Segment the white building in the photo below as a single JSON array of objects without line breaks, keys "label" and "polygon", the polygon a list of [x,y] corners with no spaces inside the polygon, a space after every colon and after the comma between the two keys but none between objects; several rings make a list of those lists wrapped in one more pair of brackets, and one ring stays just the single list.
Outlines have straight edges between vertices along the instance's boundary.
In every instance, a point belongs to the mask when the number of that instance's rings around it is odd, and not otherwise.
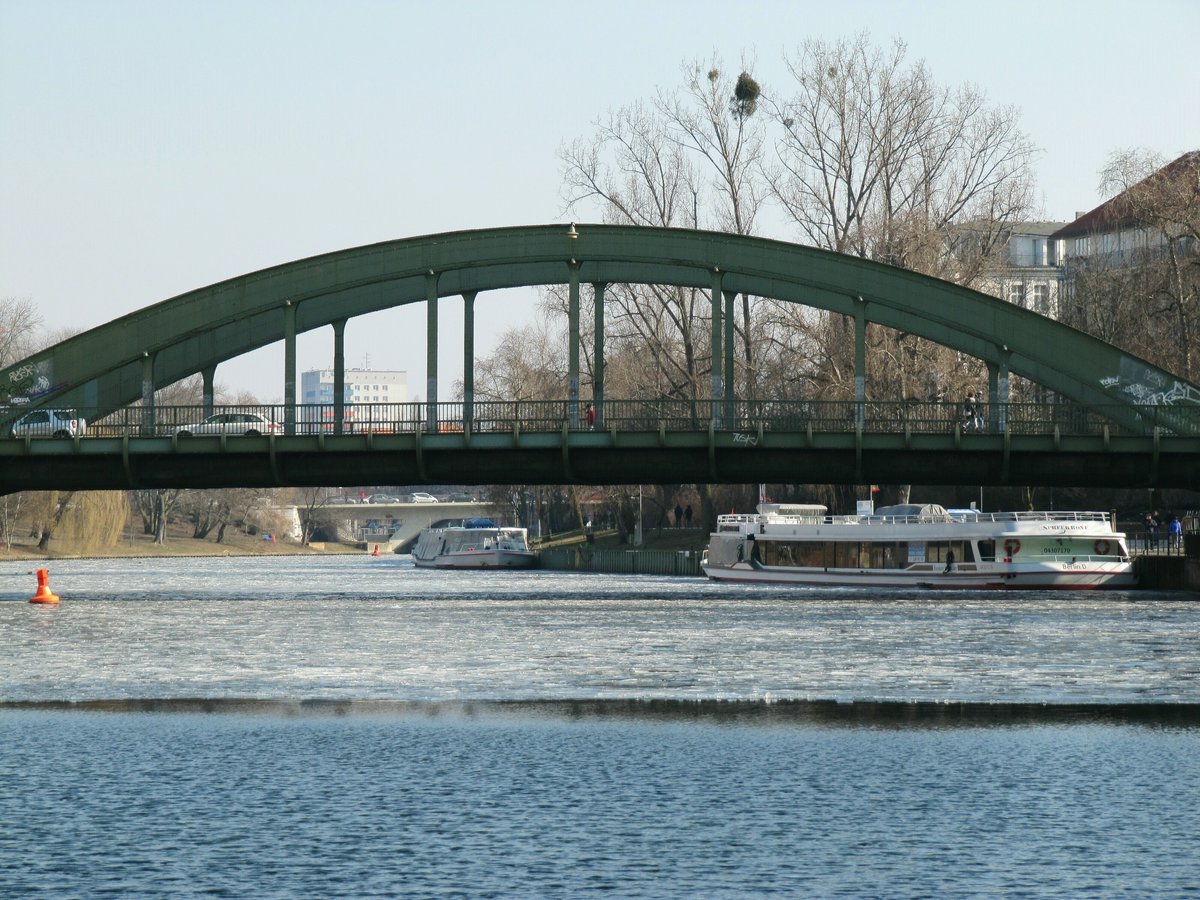
[{"label": "white building", "polygon": [[[344,371],[344,421],[348,427],[355,421],[370,423],[380,411],[362,410],[356,416],[355,407],[359,407],[408,402],[407,375],[406,371],[382,371],[362,369],[349,369]],[[299,421],[312,426],[321,421],[327,430],[332,427],[334,396],[334,369],[303,371],[301,380]]]},{"label": "white building", "polygon": [[[344,371],[345,404],[392,403],[408,403],[407,371],[387,371],[356,369],[348,369]],[[301,404],[334,404],[334,369],[304,371],[301,376]]]},{"label": "white building", "polygon": [[1196,250],[1182,230],[1149,225],[1139,217],[1139,195],[1178,191],[1178,199],[1191,203],[1196,195],[1196,186],[1200,178],[1200,151],[1190,151],[1091,211],[1079,214],[1075,220],[1056,231],[1051,237],[1057,244],[1060,264],[1069,268],[1084,261],[1099,261],[1113,268],[1139,265],[1151,256],[1165,254],[1169,243],[1176,244],[1178,252],[1183,255]]},{"label": "white building", "polygon": [[1067,224],[1062,222],[1027,222],[1013,225],[1007,239],[1001,268],[989,274],[981,289],[1014,304],[1052,318],[1058,318],[1060,314],[1060,289],[1063,273],[1057,254],[1058,244],[1051,236]]}]

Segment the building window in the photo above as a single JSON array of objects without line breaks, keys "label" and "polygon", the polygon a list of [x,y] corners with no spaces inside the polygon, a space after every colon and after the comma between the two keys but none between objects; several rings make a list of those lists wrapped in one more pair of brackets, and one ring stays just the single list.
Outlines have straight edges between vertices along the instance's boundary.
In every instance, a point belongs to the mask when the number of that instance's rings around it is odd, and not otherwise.
[{"label": "building window", "polygon": [[1035,284],[1032,290],[1033,310],[1042,315],[1050,315],[1049,286],[1045,284]]},{"label": "building window", "polygon": [[1008,302],[1021,307],[1025,307],[1025,292],[1023,283],[1018,282],[1009,284],[1007,290],[1007,296]]}]

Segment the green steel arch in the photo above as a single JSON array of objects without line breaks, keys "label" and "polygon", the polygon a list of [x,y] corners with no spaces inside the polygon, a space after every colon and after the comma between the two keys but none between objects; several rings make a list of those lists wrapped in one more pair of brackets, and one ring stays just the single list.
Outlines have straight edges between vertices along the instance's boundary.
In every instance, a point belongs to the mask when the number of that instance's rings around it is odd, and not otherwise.
[{"label": "green steel arch", "polygon": [[453,232],[391,241],[338,251],[264,269],[182,294],[81,333],[0,372],[0,396],[34,392],[36,403],[113,409],[141,399],[147,370],[156,389],[292,335],[379,310],[446,296],[508,288],[568,283],[653,283],[705,288],[728,297],[738,292],[821,308],[916,334],[986,361],[996,371],[1017,373],[1087,406],[1126,404],[1132,417],[1143,405],[1200,407],[1200,389],[1136,357],[1077,330],[982,293],[883,264],[785,242],[715,232],[608,225],[547,225]]}]

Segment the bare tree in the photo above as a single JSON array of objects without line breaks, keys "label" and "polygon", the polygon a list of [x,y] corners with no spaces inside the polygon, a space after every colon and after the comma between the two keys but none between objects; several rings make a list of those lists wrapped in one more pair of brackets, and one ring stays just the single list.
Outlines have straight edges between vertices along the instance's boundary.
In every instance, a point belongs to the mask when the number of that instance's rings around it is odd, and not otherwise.
[{"label": "bare tree", "polygon": [[21,493],[4,495],[0,509],[0,528],[6,549],[11,550],[15,531],[22,512],[25,494]]},{"label": "bare tree", "polygon": [[[1012,225],[1032,215],[1034,145],[1019,128],[1016,109],[990,105],[984,93],[969,84],[954,89],[938,85],[923,62],[909,63],[902,40],[880,49],[863,32],[852,39],[833,42],[807,40],[787,61],[796,92],[768,101],[780,130],[775,163],[765,171],[772,195],[805,239],[817,247],[872,259],[972,286],[999,263]],[[826,315],[812,319],[782,312],[784,319],[802,318],[810,348],[824,353],[830,374],[849,370],[851,324],[842,316]],[[937,373],[935,394],[978,380],[981,370],[977,360],[959,372],[960,358],[952,352],[913,338],[904,351],[923,368]],[[871,325],[868,335],[873,384],[890,396],[908,396],[899,365],[887,364],[897,351],[897,335]]]},{"label": "bare tree", "polygon": [[1012,224],[1028,217],[1032,209],[1034,144],[1019,128],[1016,108],[991,106],[982,90],[967,84],[954,89],[939,86],[923,62],[907,63],[905,43],[896,40],[888,52],[872,45],[866,32],[852,39],[831,43],[810,39],[787,61],[797,92],[770,105],[783,134],[776,147],[778,165],[768,173],[771,191],[794,223],[814,246],[885,262],[971,286],[999,257]]},{"label": "bare tree", "polygon": [[[597,206],[604,222],[665,227],[696,226],[699,188],[696,173],[681,142],[673,135],[667,117],[640,102],[610,114],[589,139],[580,139],[559,151],[564,164],[564,190],[568,210],[579,209],[586,203]],[[693,399],[707,395],[702,376],[710,370],[702,363],[710,358],[702,316],[707,297],[696,289],[651,285],[611,285],[605,296],[607,354],[619,354],[623,346],[635,346],[644,369],[650,368],[654,374],[641,382],[657,386],[660,396]],[[566,303],[560,292],[546,297],[552,308],[561,312]]]},{"label": "bare tree", "polygon": [[555,334],[544,319],[539,322],[505,331],[492,354],[477,361],[475,369],[475,398],[477,402],[496,401],[521,401],[542,400],[563,397],[567,376],[562,361],[565,356],[563,335]]},{"label": "bare tree", "polygon": [[6,367],[32,353],[36,349],[37,337],[42,321],[32,301],[26,298],[10,298],[0,299],[0,366]]},{"label": "bare tree", "polygon": [[331,502],[334,493],[327,487],[307,487],[297,491],[294,498],[300,520],[301,536],[301,543],[307,545],[318,528],[325,524],[321,511]]},{"label": "bare tree", "polygon": [[1112,202],[1112,215],[1118,225],[1143,231],[1131,258],[1114,261],[1113,271],[1116,281],[1132,282],[1136,308],[1142,314],[1131,317],[1143,328],[1134,327],[1134,333],[1148,334],[1156,346],[1149,356],[1191,381],[1200,370],[1196,356],[1195,341],[1200,334],[1200,150],[1189,153],[1164,166],[1160,157],[1147,151],[1128,150],[1113,154],[1101,175],[1101,191],[1117,193]]},{"label": "bare tree", "polygon": [[[766,194],[761,177],[765,141],[763,116],[756,117],[762,88],[747,69],[747,63],[735,79],[723,71],[720,61],[714,57],[709,64],[694,62],[684,65],[684,87],[672,92],[660,92],[656,106],[668,124],[668,135],[711,175],[708,210],[717,230],[738,234],[752,234]],[[743,364],[742,395],[753,399],[757,394],[758,374],[756,370],[758,338],[752,327],[752,299],[744,293],[741,298],[741,321],[735,332],[742,349],[738,355]],[[693,220],[698,225],[699,212],[694,206]],[[726,377],[735,378],[735,373],[726,373]]]}]

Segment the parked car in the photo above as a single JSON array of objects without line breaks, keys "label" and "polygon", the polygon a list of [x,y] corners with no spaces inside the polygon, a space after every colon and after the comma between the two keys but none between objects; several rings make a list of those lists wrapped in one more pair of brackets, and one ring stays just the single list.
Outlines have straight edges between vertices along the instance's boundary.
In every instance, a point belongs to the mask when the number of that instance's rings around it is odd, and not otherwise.
[{"label": "parked car", "polygon": [[179,437],[186,437],[197,435],[212,435],[217,434],[255,436],[282,432],[281,426],[258,413],[223,413],[210,416],[199,423],[180,426],[176,432]]},{"label": "parked car", "polygon": [[27,413],[16,421],[12,427],[13,437],[40,437],[71,438],[84,433],[86,426],[85,420],[79,417],[75,410],[65,409],[35,409]]},{"label": "parked car", "polygon": [[370,504],[391,503],[398,503],[402,502],[400,498],[395,496],[380,493],[371,495],[365,501]]},{"label": "parked car", "polygon": [[408,502],[413,503],[438,503],[439,501],[435,496],[422,492],[416,492],[409,495]]}]

